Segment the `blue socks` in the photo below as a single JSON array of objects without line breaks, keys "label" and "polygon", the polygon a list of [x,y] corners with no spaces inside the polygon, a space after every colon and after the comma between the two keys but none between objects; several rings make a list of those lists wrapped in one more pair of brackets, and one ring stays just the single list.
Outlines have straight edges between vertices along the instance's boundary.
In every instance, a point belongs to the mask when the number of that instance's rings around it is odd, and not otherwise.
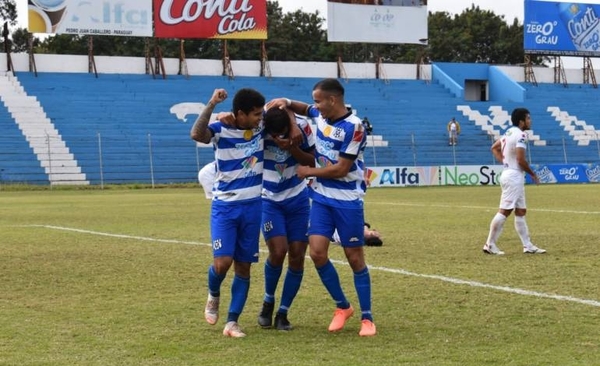
[{"label": "blue socks", "polygon": [[367,319],[373,321],[371,310],[371,290],[370,275],[367,266],[364,269],[358,272],[354,272],[354,282],[358,297],[362,313],[361,320]]},{"label": "blue socks", "polygon": [[265,290],[264,301],[270,303],[275,303],[275,293],[279,279],[281,275],[283,266],[276,267],[272,266],[270,262],[267,259],[265,262],[264,268]]},{"label": "blue socks", "polygon": [[250,278],[243,278],[235,275],[232,284],[231,289],[231,293],[232,297],[228,315],[227,322],[232,321],[237,322],[241,313],[242,313],[244,307],[247,299],[250,285]]},{"label": "blue socks", "polygon": [[287,274],[286,274],[283,286],[280,308],[279,307],[278,313],[286,314],[299,290],[303,277],[303,270],[297,271],[288,268]]},{"label": "blue socks", "polygon": [[212,296],[217,297],[221,296],[220,295],[220,290],[221,284],[225,278],[227,276],[225,275],[218,275],[215,270],[213,265],[212,264],[209,268],[208,273],[208,286],[209,292]]},{"label": "blue socks", "polygon": [[334,300],[338,308],[346,309],[350,307],[350,305],[345,296],[342,289],[337,271],[333,265],[329,259],[325,265],[316,269],[322,282]]}]

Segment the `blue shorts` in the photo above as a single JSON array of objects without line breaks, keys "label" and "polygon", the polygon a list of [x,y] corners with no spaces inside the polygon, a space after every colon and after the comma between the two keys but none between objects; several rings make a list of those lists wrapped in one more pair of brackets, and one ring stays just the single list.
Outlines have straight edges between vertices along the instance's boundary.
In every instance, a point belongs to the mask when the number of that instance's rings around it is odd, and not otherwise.
[{"label": "blue shorts", "polygon": [[231,257],[238,262],[253,263],[258,262],[259,256],[259,247],[262,201],[259,199],[239,203],[235,203],[218,201],[213,201],[211,211],[211,237],[212,241],[213,257]]},{"label": "blue shorts", "polygon": [[342,209],[330,206],[314,201],[310,212],[310,221],[308,235],[320,235],[331,239],[336,228],[340,238],[340,242],[343,247],[358,247],[364,245],[364,209]]},{"label": "blue shorts", "polygon": [[297,241],[304,242],[308,242],[307,232],[310,209],[310,202],[307,192],[280,202],[264,199],[262,210],[262,232],[266,241],[274,237],[281,236],[287,237],[288,243]]}]

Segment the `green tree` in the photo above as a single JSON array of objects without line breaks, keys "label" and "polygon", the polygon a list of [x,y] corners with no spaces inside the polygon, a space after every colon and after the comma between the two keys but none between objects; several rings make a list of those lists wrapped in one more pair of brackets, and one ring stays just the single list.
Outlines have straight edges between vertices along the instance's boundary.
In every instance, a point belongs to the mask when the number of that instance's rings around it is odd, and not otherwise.
[{"label": "green tree", "polygon": [[11,52],[18,53],[24,52],[28,52],[29,46],[30,36],[31,38],[33,48],[36,49],[40,44],[39,38],[32,37],[32,34],[28,32],[26,28],[18,28],[12,32],[12,48]]},{"label": "green tree", "polygon": [[[460,14],[456,15],[452,18],[447,12],[430,13],[428,19],[429,37],[427,51],[427,56],[431,61],[444,62],[469,62],[499,64],[518,64],[524,62],[523,37],[523,26],[515,18],[511,25],[505,21],[503,16],[495,15],[492,11],[482,10],[477,6],[471,4],[471,8],[466,9]],[[534,63],[543,63],[543,58],[535,56]]]},{"label": "green tree", "polygon": [[17,10],[15,0],[3,0],[0,6],[0,18],[2,21],[0,25],[3,25],[7,21],[11,26],[15,26],[17,23]]},{"label": "green tree", "polygon": [[[430,12],[428,16],[428,40],[422,44],[330,43],[327,39],[325,19],[319,12],[309,13],[298,11],[284,13],[278,2],[269,0],[267,4],[268,38],[264,43],[268,59],[274,61],[335,61],[339,55],[344,62],[375,62],[380,58],[387,63],[416,63],[422,59],[428,62],[476,62],[496,64],[519,64],[524,61],[523,40],[523,27],[516,18],[508,24],[503,17],[473,5],[459,14],[452,16],[446,12]],[[133,37],[93,37],[94,55],[123,56],[144,56],[147,49],[153,57],[157,45],[161,51],[163,57],[177,58],[181,56],[182,42],[178,39],[164,39]],[[36,42],[35,52],[66,54],[88,54],[89,36],[55,35],[47,38],[42,42]],[[183,43],[185,58],[210,59],[222,59],[225,41],[212,39],[186,39]],[[261,40],[227,40],[227,49],[231,60],[259,60],[261,55]],[[543,64],[548,59],[537,56],[531,58],[534,64]],[[19,49],[23,49],[21,41]]]}]

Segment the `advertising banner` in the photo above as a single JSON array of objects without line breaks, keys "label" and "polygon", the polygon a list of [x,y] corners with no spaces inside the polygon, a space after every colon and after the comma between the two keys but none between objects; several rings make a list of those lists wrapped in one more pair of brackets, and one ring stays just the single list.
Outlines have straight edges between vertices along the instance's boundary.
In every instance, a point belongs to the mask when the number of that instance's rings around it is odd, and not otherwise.
[{"label": "advertising banner", "polygon": [[[381,167],[368,167],[365,174],[368,187],[396,187],[452,185],[460,186],[491,185],[499,185],[503,167],[502,165],[482,165],[460,166],[448,166],[408,167],[385,166]],[[532,169],[536,172],[542,184],[563,183],[600,183],[600,164],[551,164],[547,165],[531,165]],[[526,175],[525,182],[529,184],[533,183],[530,176]]]},{"label": "advertising banner", "polygon": [[129,36],[147,37],[152,36],[152,0],[138,0],[134,1],[112,0],[93,1],[85,0],[28,0],[28,31],[32,33],[46,33],[92,35]]},{"label": "advertising banner", "polygon": [[366,174],[367,185],[370,187],[395,187],[418,186],[424,186],[439,185],[439,167],[435,166],[436,167],[376,167],[368,168]]},{"label": "advertising banner", "polygon": [[458,166],[453,165],[449,166],[440,166],[440,184],[443,185],[499,185],[499,178],[503,169],[503,165],[474,165]]},{"label": "advertising banner", "polygon": [[600,4],[592,4],[565,2],[555,2],[527,0],[525,4],[524,21],[524,49],[526,53],[571,56],[600,56]]},{"label": "advertising banner", "polygon": [[[531,165],[531,167],[539,178],[540,183],[548,184],[557,183],[596,183],[600,182],[600,166],[596,164],[548,164],[546,165]],[[529,175],[527,175],[526,180],[527,183],[533,183],[533,181]]]},{"label": "advertising banner", "polygon": [[327,27],[328,42],[353,42],[376,43],[407,44],[427,44],[428,35],[427,20],[428,15],[426,1],[404,0],[372,1],[340,1],[328,0]]},{"label": "advertising banner", "polygon": [[154,0],[154,14],[155,36],[161,38],[187,38],[210,39],[267,39],[267,31],[266,0]]}]

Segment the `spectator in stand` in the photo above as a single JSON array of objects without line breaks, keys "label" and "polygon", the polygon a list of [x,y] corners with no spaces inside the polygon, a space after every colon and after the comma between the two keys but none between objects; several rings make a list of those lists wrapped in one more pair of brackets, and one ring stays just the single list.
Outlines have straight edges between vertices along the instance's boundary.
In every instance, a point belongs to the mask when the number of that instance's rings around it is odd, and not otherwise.
[{"label": "spectator in stand", "polygon": [[458,140],[458,136],[460,133],[460,124],[456,121],[454,117],[452,117],[452,119],[448,122],[447,127],[449,142],[448,144],[451,146],[456,145]]}]

